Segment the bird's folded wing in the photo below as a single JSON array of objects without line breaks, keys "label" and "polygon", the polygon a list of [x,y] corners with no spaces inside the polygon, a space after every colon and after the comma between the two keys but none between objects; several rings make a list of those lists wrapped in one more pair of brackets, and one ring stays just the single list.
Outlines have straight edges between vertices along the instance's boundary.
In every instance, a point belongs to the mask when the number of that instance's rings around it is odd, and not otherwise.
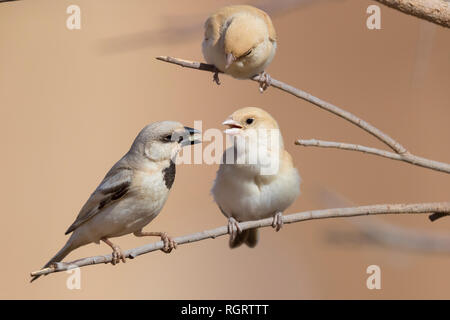
[{"label": "bird's folded wing", "polygon": [[247,10],[249,10],[254,14],[262,18],[265,22],[267,26],[269,35],[269,38],[272,42],[277,40],[276,32],[271,19],[269,15],[264,11],[257,8],[251,7]]},{"label": "bird's folded wing", "polygon": [[82,224],[90,219],[107,206],[121,198],[128,192],[132,182],[133,172],[130,168],[115,168],[113,167],[82,208],[75,221],[68,229],[65,234],[67,234],[73,231]]}]

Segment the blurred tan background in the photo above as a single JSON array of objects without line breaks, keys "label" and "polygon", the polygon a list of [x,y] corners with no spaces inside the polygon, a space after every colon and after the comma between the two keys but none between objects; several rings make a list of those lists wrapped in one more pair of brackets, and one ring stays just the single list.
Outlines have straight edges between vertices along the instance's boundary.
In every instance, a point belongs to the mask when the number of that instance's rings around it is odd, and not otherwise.
[{"label": "blurred tan background", "polygon": [[[343,151],[295,147],[293,141],[299,138],[314,138],[355,143],[384,148],[372,137],[341,119],[273,88],[261,95],[255,82],[236,80],[222,75],[220,88],[212,83],[212,74],[184,69],[154,60],[158,54],[201,61],[202,25],[208,14],[217,8],[236,1],[173,1],[115,0],[79,1],[25,0],[20,2],[0,4],[0,81],[2,196],[0,298],[115,299],[221,298],[225,299],[386,298],[450,298],[450,252],[435,253],[392,245],[383,246],[367,241],[341,241],[329,236],[337,232],[352,237],[360,232],[354,222],[380,223],[422,233],[450,235],[450,218],[431,223],[425,215],[325,220],[287,225],[279,234],[266,228],[256,249],[241,248],[230,251],[225,237],[182,246],[170,255],[155,252],[118,266],[100,265],[82,268],[82,290],[67,290],[66,285],[67,273],[54,274],[29,284],[29,272],[39,269],[67,240],[64,231],[72,223],[81,207],[107,171],[128,149],[133,139],[144,125],[157,120],[177,120],[191,126],[194,120],[203,120],[203,129],[216,127],[236,109],[245,106],[259,106],[273,114],[280,124],[286,144],[303,178],[302,195],[287,213],[336,206],[449,200],[450,176],[383,158]],[[285,7],[255,0],[249,3],[269,9],[279,36],[279,50],[268,71],[275,77],[353,112],[393,136],[416,154],[450,163],[450,31],[381,6],[382,30],[371,31],[366,28],[366,8],[375,2],[358,0],[284,1]],[[161,214],[147,229],[157,231],[167,231],[176,236],[213,228],[227,223],[208,194],[217,169],[216,165],[182,165],[179,169],[169,200]],[[382,273],[382,290],[366,289],[366,268],[372,264],[380,265]],[[81,6],[81,30],[68,31],[66,9],[71,3]],[[70,254],[68,260],[111,252],[106,245],[89,245]],[[127,236],[114,240],[125,250],[156,240]]]}]

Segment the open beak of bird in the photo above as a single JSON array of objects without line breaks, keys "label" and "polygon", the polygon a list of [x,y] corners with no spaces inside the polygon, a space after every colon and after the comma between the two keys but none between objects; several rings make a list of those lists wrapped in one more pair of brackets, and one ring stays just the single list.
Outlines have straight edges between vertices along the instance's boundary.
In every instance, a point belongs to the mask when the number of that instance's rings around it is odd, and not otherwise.
[{"label": "open beak of bird", "polygon": [[180,143],[183,147],[185,146],[201,143],[201,133],[200,131],[190,127],[186,127],[186,125],[184,128],[185,130],[182,136],[181,137],[182,139]]},{"label": "open beak of bird", "polygon": [[239,134],[242,130],[242,125],[238,122],[230,118],[230,119],[225,120],[222,124],[225,125],[227,125],[229,128],[224,131],[225,133],[226,134],[232,136]]},{"label": "open beak of bird", "polygon": [[229,54],[226,54],[226,62],[225,69],[228,69],[232,63],[236,61],[236,57],[231,53],[227,53]]}]

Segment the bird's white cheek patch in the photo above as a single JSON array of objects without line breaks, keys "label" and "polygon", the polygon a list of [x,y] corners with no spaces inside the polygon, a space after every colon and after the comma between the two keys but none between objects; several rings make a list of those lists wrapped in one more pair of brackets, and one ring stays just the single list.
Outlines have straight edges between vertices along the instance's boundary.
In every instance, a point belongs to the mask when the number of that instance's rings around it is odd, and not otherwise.
[{"label": "bird's white cheek patch", "polygon": [[231,128],[224,130],[225,134],[232,136],[236,135],[241,133],[242,130],[239,128]]},{"label": "bird's white cheek patch", "polygon": [[244,68],[245,66],[244,62],[240,60],[241,61],[237,61],[233,64],[237,67],[240,68]]}]

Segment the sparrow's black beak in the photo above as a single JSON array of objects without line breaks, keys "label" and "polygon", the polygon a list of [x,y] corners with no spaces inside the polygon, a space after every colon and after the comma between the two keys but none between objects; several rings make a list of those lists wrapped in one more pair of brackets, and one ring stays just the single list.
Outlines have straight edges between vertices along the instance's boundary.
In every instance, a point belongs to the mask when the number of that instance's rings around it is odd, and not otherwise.
[{"label": "sparrow's black beak", "polygon": [[185,133],[183,136],[183,140],[179,143],[183,146],[193,145],[194,144],[201,143],[201,133],[200,131],[190,127],[186,127],[185,125],[184,130],[185,128]]}]

